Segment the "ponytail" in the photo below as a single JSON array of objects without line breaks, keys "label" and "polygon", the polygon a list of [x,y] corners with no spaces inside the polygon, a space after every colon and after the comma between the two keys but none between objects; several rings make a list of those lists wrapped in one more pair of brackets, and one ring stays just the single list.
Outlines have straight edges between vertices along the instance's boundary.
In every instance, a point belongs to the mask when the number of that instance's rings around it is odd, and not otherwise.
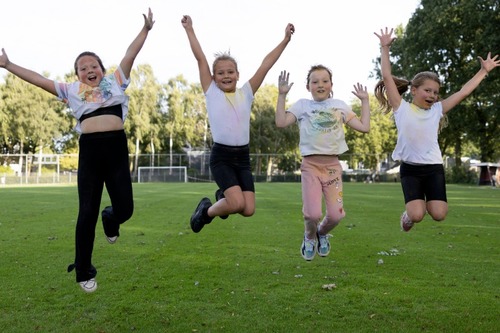
[{"label": "ponytail", "polygon": [[[380,80],[376,85],[374,89],[374,93],[377,100],[379,103],[381,111],[382,109],[386,114],[392,110],[392,106],[390,105],[387,97],[386,88],[384,81]],[[393,76],[392,77],[400,95],[404,95],[403,94],[408,91],[408,90],[411,85],[411,81]]]}]

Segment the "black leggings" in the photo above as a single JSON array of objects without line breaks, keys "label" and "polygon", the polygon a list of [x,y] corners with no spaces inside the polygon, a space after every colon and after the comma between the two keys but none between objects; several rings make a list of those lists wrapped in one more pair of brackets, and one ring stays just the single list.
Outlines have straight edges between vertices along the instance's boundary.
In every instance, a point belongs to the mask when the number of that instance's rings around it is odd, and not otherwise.
[{"label": "black leggings", "polygon": [[81,134],[79,142],[80,147],[79,154],[78,177],[79,211],[76,229],[76,254],[74,266],[76,270],[76,276],[77,282],[89,280],[98,273],[92,264],[92,256],[96,225],[98,220],[104,183],[111,201],[112,209],[109,217],[112,223],[116,223],[116,229],[132,216],[134,207],[131,178],[129,168],[129,159],[126,134],[122,129],[118,131],[102,132],[86,134]]}]

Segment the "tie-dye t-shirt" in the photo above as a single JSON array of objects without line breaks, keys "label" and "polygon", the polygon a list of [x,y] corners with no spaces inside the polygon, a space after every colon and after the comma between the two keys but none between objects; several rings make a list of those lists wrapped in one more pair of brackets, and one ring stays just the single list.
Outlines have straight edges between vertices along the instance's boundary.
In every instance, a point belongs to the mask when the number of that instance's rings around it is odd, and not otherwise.
[{"label": "tie-dye t-shirt", "polygon": [[249,130],[250,122],[250,116],[252,103],[254,99],[253,92],[248,81],[240,88],[236,89],[235,93],[226,93],[217,87],[213,80],[205,94],[208,116],[212,135],[214,142],[230,146],[239,146],[248,145],[250,138]]},{"label": "tie-dye t-shirt", "polygon": [[[122,108],[122,120],[124,121],[128,112],[128,96],[124,93],[131,80],[126,79],[122,70],[119,66],[115,72],[104,77],[101,81],[98,87],[93,88],[79,81],[71,83],[54,82],[58,97],[62,101],[68,105],[71,110],[74,117],[78,120],[82,115],[90,113],[102,107],[106,107],[121,104]],[[81,134],[80,120],[78,121],[75,130]]]},{"label": "tie-dye t-shirt", "polygon": [[300,142],[299,147],[302,156],[315,155],[338,155],[343,153],[348,150],[343,125],[356,116],[356,115],[346,103],[340,100],[330,98],[326,100],[318,102],[310,99],[300,99],[290,107],[287,111],[293,113],[297,119],[300,132]]},{"label": "tie-dye t-shirt", "polygon": [[443,116],[442,102],[434,103],[430,109],[426,110],[420,108],[415,105],[404,100],[402,100],[398,109],[394,111],[394,117],[398,133],[397,143],[392,155],[394,160],[419,164],[443,164],[442,154],[438,142],[438,130],[440,120]]}]

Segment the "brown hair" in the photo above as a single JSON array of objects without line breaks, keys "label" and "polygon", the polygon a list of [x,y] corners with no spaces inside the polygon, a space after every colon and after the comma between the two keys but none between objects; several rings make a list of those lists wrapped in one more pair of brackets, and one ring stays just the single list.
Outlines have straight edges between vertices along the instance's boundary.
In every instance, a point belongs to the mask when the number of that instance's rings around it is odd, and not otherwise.
[{"label": "brown hair", "polygon": [[[323,65],[319,64],[317,65],[313,65],[308,72],[306,80],[307,87],[309,87],[310,77],[313,72],[321,70],[325,70],[329,74],[330,82],[334,82],[332,80],[332,70],[327,67]],[[330,92],[330,97],[334,96],[333,95],[333,92]]]},{"label": "brown hair", "polygon": [[93,52],[87,51],[85,51],[78,55],[74,63],[74,67],[75,73],[78,77],[78,68],[77,64],[78,60],[84,56],[90,56],[95,58],[98,62],[104,74],[106,72],[105,68],[99,56]]}]

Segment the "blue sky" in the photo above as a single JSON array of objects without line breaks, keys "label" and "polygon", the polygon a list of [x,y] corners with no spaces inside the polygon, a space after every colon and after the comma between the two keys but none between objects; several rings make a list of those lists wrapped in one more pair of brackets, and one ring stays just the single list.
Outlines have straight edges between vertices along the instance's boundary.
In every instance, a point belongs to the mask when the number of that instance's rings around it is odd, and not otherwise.
[{"label": "blue sky", "polygon": [[[151,6],[156,23],[134,65],[151,64],[158,80],[163,83],[182,73],[189,82],[198,82],[197,66],[180,22],[182,15],[187,14],[193,18],[195,30],[209,62],[213,62],[213,53],[230,50],[238,62],[240,73],[240,86],[252,76],[266,54],[282,40],[287,23],[294,23],[296,32],[284,53],[266,77],[265,83],[276,84],[281,69],[289,71],[294,85],[289,95],[289,101],[311,97],[305,88],[305,77],[310,66],[321,63],[333,69],[334,96],[349,103],[354,97],[351,92],[356,81],[366,84],[371,93],[376,80],[369,78],[374,66],[372,62],[379,54],[378,39],[372,34],[384,27],[394,27],[400,24],[406,25],[421,0],[365,0],[349,1],[327,0],[305,1],[263,0],[242,1],[236,0],[191,0],[177,1],[155,0],[145,1],[123,0],[89,0],[85,1],[63,0],[17,0],[4,3],[0,12],[0,46],[5,49],[11,61],[38,72],[48,72],[51,78],[60,77],[72,70],[75,57],[83,51],[97,52],[107,67],[119,63],[132,39],[136,36],[143,24],[142,14]],[[8,73],[0,69],[1,79]]]}]

